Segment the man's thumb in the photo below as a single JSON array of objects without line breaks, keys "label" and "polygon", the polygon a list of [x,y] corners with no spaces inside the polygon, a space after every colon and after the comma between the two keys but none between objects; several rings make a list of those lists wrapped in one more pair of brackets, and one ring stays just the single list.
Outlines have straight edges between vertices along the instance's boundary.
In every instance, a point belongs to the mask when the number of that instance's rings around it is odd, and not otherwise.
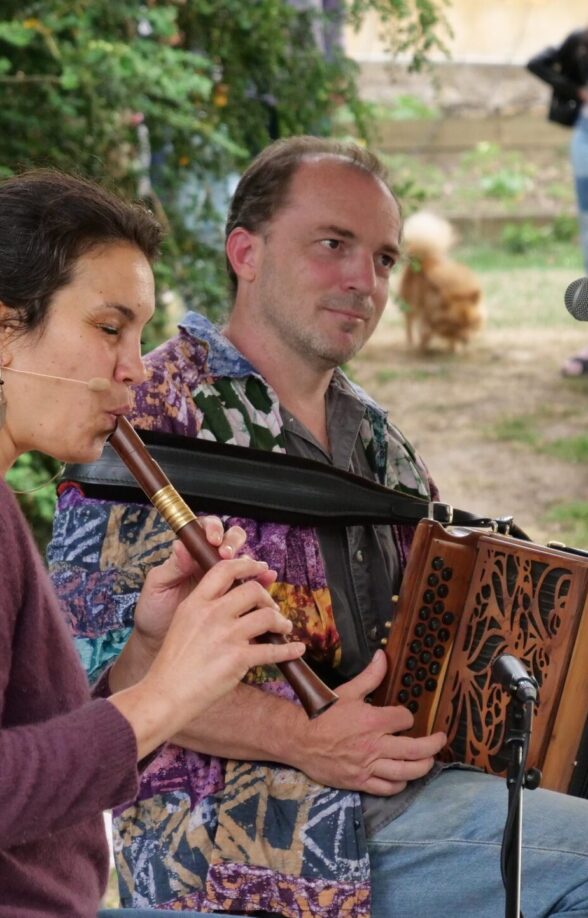
[{"label": "man's thumb", "polygon": [[192,559],[187,549],[179,540],[175,540],[170,555],[163,564],[152,570],[152,574],[157,580],[160,589],[169,589],[173,588],[184,581],[188,577],[200,573],[200,569],[196,562]]},{"label": "man's thumb", "polygon": [[379,649],[365,669],[350,681],[337,688],[337,692],[341,697],[354,698],[364,698],[378,687],[382,681],[386,673],[387,667],[387,662],[385,652]]}]

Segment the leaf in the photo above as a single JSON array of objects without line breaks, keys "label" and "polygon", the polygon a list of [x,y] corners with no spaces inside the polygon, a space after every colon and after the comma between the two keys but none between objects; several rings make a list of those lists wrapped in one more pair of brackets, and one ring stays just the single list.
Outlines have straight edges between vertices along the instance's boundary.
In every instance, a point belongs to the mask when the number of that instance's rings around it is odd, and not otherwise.
[{"label": "leaf", "polygon": [[78,88],[79,84],[79,78],[77,73],[71,68],[65,68],[61,76],[60,83],[64,90],[73,90]]},{"label": "leaf", "polygon": [[0,21],[0,40],[7,42],[7,43],[20,48],[25,48],[35,40],[37,33],[35,28],[25,27],[22,23],[16,22]]}]

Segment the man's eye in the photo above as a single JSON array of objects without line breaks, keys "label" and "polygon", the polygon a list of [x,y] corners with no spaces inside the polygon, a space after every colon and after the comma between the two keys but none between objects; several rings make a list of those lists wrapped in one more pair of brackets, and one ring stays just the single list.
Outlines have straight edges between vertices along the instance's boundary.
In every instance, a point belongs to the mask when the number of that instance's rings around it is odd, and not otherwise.
[{"label": "man's eye", "polygon": [[118,327],[105,324],[101,324],[99,327],[104,333],[110,336],[116,336],[120,334],[120,328]]},{"label": "man's eye", "polygon": [[394,257],[390,255],[382,254],[380,257],[380,263],[385,269],[390,270],[394,268],[396,263]]},{"label": "man's eye", "polygon": [[334,251],[341,247],[341,241],[336,239],[322,239],[322,245],[327,248]]}]

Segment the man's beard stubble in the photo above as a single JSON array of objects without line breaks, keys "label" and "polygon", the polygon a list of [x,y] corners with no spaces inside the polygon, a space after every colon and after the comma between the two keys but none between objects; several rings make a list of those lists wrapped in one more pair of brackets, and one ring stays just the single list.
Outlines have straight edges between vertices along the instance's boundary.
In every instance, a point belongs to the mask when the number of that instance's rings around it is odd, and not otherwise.
[{"label": "man's beard stubble", "polygon": [[[289,347],[306,360],[310,360],[320,370],[334,369],[354,357],[368,340],[369,334],[362,334],[355,343],[343,347],[338,345],[314,327],[303,328],[291,312],[281,312],[274,299],[268,309],[268,300],[263,298],[264,302],[259,303],[266,319],[279,333],[283,340],[287,341]],[[333,312],[342,312],[351,311],[359,315],[367,325],[373,316],[374,308],[370,300],[355,293],[324,296],[317,304],[318,310],[327,309]],[[342,329],[346,332],[353,332],[356,328],[356,320],[350,318],[346,323],[342,318]]]}]

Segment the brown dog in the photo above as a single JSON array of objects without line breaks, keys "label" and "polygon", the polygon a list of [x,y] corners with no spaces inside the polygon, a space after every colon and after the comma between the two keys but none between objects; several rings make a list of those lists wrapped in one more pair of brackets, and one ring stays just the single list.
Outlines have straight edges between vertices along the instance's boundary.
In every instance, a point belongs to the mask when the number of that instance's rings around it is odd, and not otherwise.
[{"label": "brown dog", "polygon": [[404,228],[404,249],[410,260],[402,274],[398,293],[405,313],[407,341],[412,346],[414,342],[413,331],[415,325],[418,333],[418,346],[423,351],[427,351],[434,336],[445,339],[451,352],[468,343],[472,335],[481,328],[484,318],[481,287],[475,274],[463,264],[450,260],[447,255],[455,240],[453,229],[447,221],[431,213],[420,212],[408,218]]}]

